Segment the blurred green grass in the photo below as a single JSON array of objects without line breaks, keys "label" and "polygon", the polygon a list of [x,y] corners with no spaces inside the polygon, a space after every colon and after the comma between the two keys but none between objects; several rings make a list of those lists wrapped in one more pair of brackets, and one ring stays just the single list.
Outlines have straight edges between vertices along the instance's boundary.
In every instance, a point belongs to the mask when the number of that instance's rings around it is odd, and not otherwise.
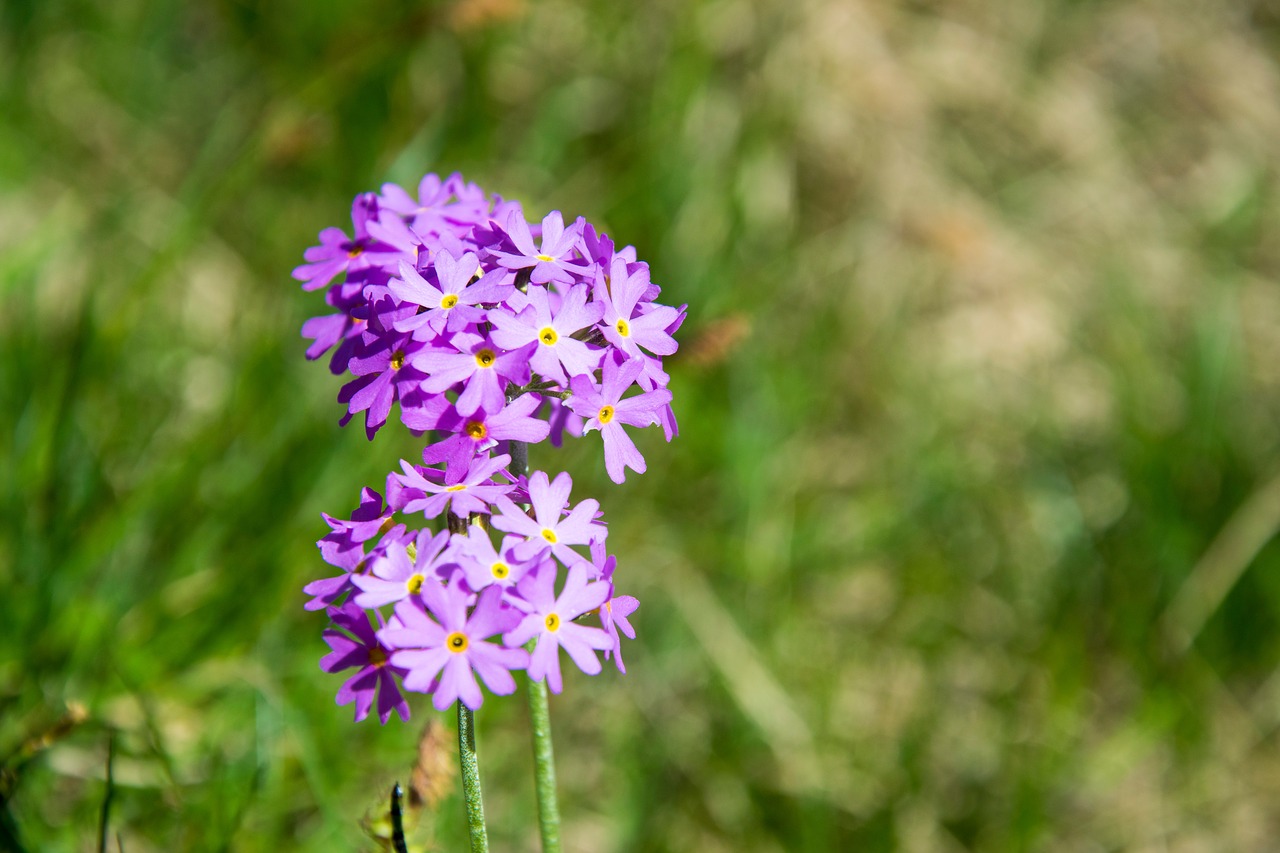
[{"label": "blurred green grass", "polygon": [[[9,826],[30,850],[95,850],[109,732],[117,733],[111,827],[127,850],[375,849],[359,825],[414,768],[426,704],[408,725],[353,725],[319,668],[321,619],[301,610],[300,585],[319,574],[320,511],[341,513],[415,446],[410,436],[339,431],[334,379],[302,359],[301,322],[321,307],[287,276],[320,227],[343,222],[354,193],[453,169],[533,209],[583,214],[640,251],[671,300],[691,304],[672,378],[683,435],[669,446],[642,440],[652,470],[614,489],[590,443],[551,459],[605,505],[622,568],[642,604],[627,677],[573,678],[553,707],[569,850],[1267,850],[1279,831],[1280,548],[1269,540],[1280,522],[1280,250],[1275,139],[1280,138],[1280,20],[1266,3],[882,2],[723,0],[640,4],[468,0],[454,3],[10,2],[0,6],[0,491],[0,756],[12,756],[78,702],[88,718],[10,776]],[[526,718],[521,702],[487,702],[479,722],[489,813],[498,850],[536,847]],[[462,809],[456,795],[413,814],[418,844],[461,849]]]}]

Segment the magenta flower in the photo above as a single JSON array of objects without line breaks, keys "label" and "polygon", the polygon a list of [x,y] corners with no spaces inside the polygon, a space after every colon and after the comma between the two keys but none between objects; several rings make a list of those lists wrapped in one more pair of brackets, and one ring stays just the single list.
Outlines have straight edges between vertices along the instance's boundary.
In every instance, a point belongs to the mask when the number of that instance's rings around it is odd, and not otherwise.
[{"label": "magenta flower", "polygon": [[627,263],[620,257],[614,257],[607,271],[601,268],[596,274],[593,298],[603,304],[602,329],[607,340],[627,355],[632,357],[640,355],[638,347],[643,347],[656,355],[670,355],[676,351],[677,343],[665,329],[677,319],[677,310],[671,307],[654,305],[641,314],[637,314],[637,305],[651,286],[648,265],[638,264],[629,274]]},{"label": "magenta flower", "polygon": [[390,659],[392,664],[407,671],[403,679],[405,689],[433,694],[433,706],[441,712],[460,699],[471,710],[479,709],[483,701],[476,674],[495,695],[510,695],[517,687],[510,671],[527,668],[529,654],[521,648],[507,648],[483,641],[509,629],[519,614],[502,604],[502,588],[493,586],[481,593],[471,614],[467,615],[468,593],[454,585],[446,587],[433,583],[423,586],[420,599],[406,599],[395,607],[401,627],[388,626],[380,634],[380,639],[393,649]]},{"label": "magenta flower", "polygon": [[564,433],[576,438],[583,436],[583,418],[572,412],[562,400],[553,397],[549,399],[550,407],[548,415],[548,421],[550,428],[550,441],[553,447],[558,448],[562,446]]},{"label": "magenta flower", "polygon": [[465,518],[470,512],[487,513],[491,504],[502,499],[512,486],[496,484],[491,477],[510,463],[510,456],[502,455],[495,457],[476,457],[454,483],[450,482],[447,475],[443,484],[427,478],[426,471],[401,460],[404,475],[395,475],[408,492],[412,490],[404,507],[405,512],[423,511],[427,518],[436,518],[448,508],[456,515]]},{"label": "magenta flower", "polygon": [[638,609],[639,601],[632,596],[614,594],[612,579],[616,565],[616,557],[606,555],[605,544],[599,543],[591,545],[592,565],[601,580],[610,585],[610,596],[601,606],[598,612],[603,628],[613,642],[612,649],[605,649],[605,660],[612,656],[619,671],[625,675],[626,670],[621,653],[621,639],[618,632],[633,640],[636,635],[634,627],[630,623],[628,617]]},{"label": "magenta flower", "polygon": [[526,384],[529,380],[529,358],[536,344],[505,349],[476,334],[458,332],[449,340],[448,346],[425,349],[415,356],[412,363],[416,369],[429,374],[420,386],[423,391],[432,394],[442,394],[460,382],[466,384],[455,404],[460,414],[470,415],[483,406],[489,411],[497,411],[503,404],[506,383]]},{"label": "magenta flower", "polygon": [[585,263],[574,259],[572,255],[585,222],[581,217],[566,230],[560,211],[551,211],[542,221],[541,248],[535,247],[529,227],[520,209],[514,207],[506,218],[506,233],[517,251],[513,253],[502,251],[493,252],[499,264],[513,270],[533,267],[531,281],[535,284],[543,284],[552,281],[567,285],[572,283],[587,270]]},{"label": "magenta flower", "polygon": [[516,553],[523,558],[535,554],[549,547],[556,558],[566,565],[571,565],[583,559],[568,546],[589,544],[594,541],[601,541],[607,536],[607,529],[594,521],[599,505],[594,499],[587,499],[578,503],[568,515],[563,517],[573,482],[567,472],[562,472],[550,484],[546,472],[538,471],[529,477],[529,494],[534,516],[530,517],[505,496],[500,497],[493,503],[502,513],[493,517],[491,523],[494,528],[526,537],[526,542],[516,547]]},{"label": "magenta flower", "polygon": [[529,676],[535,680],[545,680],[552,693],[560,693],[562,688],[558,649],[563,648],[582,671],[590,675],[598,674],[602,668],[595,651],[612,648],[613,642],[603,630],[573,623],[574,619],[601,606],[610,593],[610,585],[602,582],[587,582],[587,567],[581,562],[571,568],[560,596],[556,597],[553,591],[558,568],[553,563],[526,577],[518,586],[524,601],[513,600],[513,604],[526,614],[517,626],[504,635],[503,640],[508,646],[519,647],[536,637],[537,643],[532,653],[528,667]]},{"label": "magenta flower", "polygon": [[380,723],[385,724],[394,710],[402,720],[409,720],[409,708],[396,683],[395,676],[404,674],[402,670],[388,662],[389,650],[378,641],[366,612],[356,605],[349,603],[340,607],[329,608],[328,613],[334,627],[325,630],[322,636],[332,651],[320,661],[321,670],[332,673],[354,668],[359,670],[345,682],[337,693],[336,702],[339,706],[355,703],[355,721],[359,722],[367,716],[376,696]]},{"label": "magenta flower", "polygon": [[493,447],[497,442],[510,440],[535,443],[547,438],[550,428],[548,423],[531,416],[542,400],[537,394],[526,394],[514,400],[490,416],[483,407],[464,417],[453,406],[438,416],[429,428],[453,434],[447,438],[426,448],[422,459],[427,465],[445,462],[449,472],[465,469],[477,454]]},{"label": "magenta flower", "polygon": [[366,432],[370,440],[385,423],[392,404],[418,388],[424,376],[407,362],[425,345],[414,341],[406,334],[386,333],[376,318],[366,336],[366,341],[349,361],[348,368],[357,377],[342,388],[338,396],[339,402],[348,403],[348,411],[342,420],[343,425],[361,411],[366,412]]},{"label": "magenta flower", "polygon": [[475,593],[495,584],[507,590],[512,589],[527,573],[538,565],[538,559],[522,560],[515,555],[514,548],[520,541],[517,537],[504,537],[499,547],[495,549],[487,532],[473,526],[466,535],[454,535],[450,547],[450,558],[461,567],[467,587]]},{"label": "magenta flower", "polygon": [[325,562],[343,570],[339,575],[314,581],[304,587],[302,592],[313,597],[304,607],[308,610],[315,610],[334,604],[343,594],[352,589],[352,575],[367,559],[363,543],[380,534],[384,539],[374,548],[374,557],[380,556],[392,542],[399,542],[405,533],[404,525],[395,525],[393,506],[402,488],[392,474],[387,481],[388,502],[384,509],[382,495],[368,487],[362,490],[360,504],[348,521],[321,514],[332,531],[316,543]]},{"label": "magenta flower", "polygon": [[571,337],[573,333],[597,323],[604,309],[599,303],[587,303],[588,287],[574,285],[565,295],[557,312],[552,315],[547,290],[532,287],[528,293],[528,305],[515,316],[499,310],[491,311],[488,317],[495,327],[493,338],[498,345],[510,349],[516,349],[534,343],[538,345],[530,360],[531,369],[541,376],[564,385],[568,377],[588,373],[599,367],[601,352],[590,348],[587,344]]},{"label": "magenta flower", "polygon": [[573,395],[566,403],[575,413],[585,418],[584,433],[593,429],[599,430],[603,440],[606,469],[614,483],[624,483],[626,467],[643,474],[646,470],[645,460],[622,426],[643,427],[660,422],[661,411],[672,399],[671,393],[664,388],[623,399],[623,395],[640,374],[644,364],[638,357],[619,365],[611,359],[606,359],[603,371],[603,385],[598,389],[588,376],[575,376],[571,383]]},{"label": "magenta flower", "polygon": [[[359,506],[353,512],[350,520],[337,519],[322,512],[322,517],[331,528],[331,532],[316,544],[327,561],[332,554],[340,551],[358,549],[360,544],[390,529],[394,512],[390,503],[384,505],[382,495],[369,487],[362,489]],[[388,478],[388,495],[399,492],[399,483]]]},{"label": "magenta flower", "polygon": [[390,280],[388,288],[401,301],[424,307],[429,310],[394,322],[396,331],[413,333],[416,340],[431,340],[447,331],[455,332],[485,320],[485,312],[477,306],[483,303],[496,303],[501,301],[515,288],[504,280],[508,275],[507,271],[498,269],[485,274],[473,284],[469,284],[479,269],[479,260],[473,252],[464,253],[457,259],[443,248],[434,255],[433,268],[439,287],[430,283],[411,266],[403,261],[399,266],[399,278]]},{"label": "magenta flower", "polygon": [[[350,314],[343,312],[311,318],[302,324],[301,335],[313,341],[305,353],[307,360],[315,360],[328,351],[336,344],[358,335],[363,328],[363,324]],[[345,371],[346,365],[344,361],[342,368],[338,373]]]},{"label": "magenta flower", "polygon": [[442,571],[450,564],[448,560],[438,559],[449,541],[450,535],[446,529],[432,537],[430,530],[421,530],[412,546],[414,553],[399,543],[390,544],[385,555],[372,563],[370,574],[352,576],[352,584],[361,591],[354,599],[355,604],[367,609],[383,606],[419,593],[426,582],[440,582]]},{"label": "magenta flower", "polygon": [[425,236],[449,235],[460,226],[481,224],[488,218],[489,200],[479,185],[467,182],[456,172],[442,181],[436,174],[427,174],[419,183],[417,200],[412,199],[407,192],[395,184],[384,184],[382,188],[382,206],[407,218],[414,230]]},{"label": "magenta flower", "polygon": [[320,244],[304,251],[304,258],[308,263],[295,267],[292,277],[301,282],[304,290],[314,290],[327,286],[338,274],[347,273],[350,277],[382,262],[388,253],[396,254],[395,248],[371,239],[366,227],[370,219],[376,218],[377,197],[370,192],[356,197],[351,208],[355,238],[349,238],[340,228],[332,227],[325,229],[319,233]]},{"label": "magenta flower", "polygon": [[436,174],[427,174],[419,183],[417,200],[413,199],[407,192],[396,184],[386,183],[381,187],[382,207],[407,218],[410,225],[417,232],[425,234],[447,230],[448,226],[444,213],[453,196],[453,189],[448,181],[442,181]]}]

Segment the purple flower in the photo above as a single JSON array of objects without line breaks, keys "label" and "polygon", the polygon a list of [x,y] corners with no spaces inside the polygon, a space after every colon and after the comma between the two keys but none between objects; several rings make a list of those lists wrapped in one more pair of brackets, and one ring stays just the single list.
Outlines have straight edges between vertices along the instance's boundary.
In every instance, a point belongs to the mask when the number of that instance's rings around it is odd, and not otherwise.
[{"label": "purple flower", "polygon": [[334,227],[324,229],[319,235],[320,244],[304,251],[304,258],[308,263],[299,266],[291,272],[294,279],[303,282],[303,290],[316,290],[327,285],[340,273],[356,274],[383,260],[386,253],[396,253],[395,248],[370,239],[366,225],[370,219],[376,217],[377,200],[373,193],[356,196],[351,209],[355,237],[350,239],[341,229]]},{"label": "purple flower", "polygon": [[430,584],[423,587],[421,601],[406,598],[395,609],[402,627],[386,627],[380,637],[392,650],[391,663],[406,670],[404,689],[433,693],[433,706],[442,712],[458,699],[474,711],[481,706],[483,700],[476,674],[495,695],[510,695],[516,686],[510,671],[527,667],[530,656],[521,648],[507,648],[483,641],[510,628],[518,614],[502,604],[502,589],[494,585],[481,593],[471,614],[467,615],[468,594],[456,586]]},{"label": "purple flower", "polygon": [[341,607],[329,607],[328,614],[335,627],[325,630],[322,636],[332,651],[320,661],[321,670],[332,673],[358,667],[358,671],[345,682],[337,693],[336,701],[339,706],[355,702],[355,722],[365,719],[377,696],[379,721],[385,724],[394,709],[403,721],[409,719],[409,708],[395,681],[395,675],[404,675],[402,670],[388,662],[389,650],[378,641],[365,610],[349,602]]},{"label": "purple flower", "polygon": [[[532,343],[509,350],[471,333],[459,332],[448,341],[449,349],[443,347],[426,349],[414,356],[413,367],[430,375],[419,386],[424,392],[440,395],[459,383],[465,382],[465,387],[455,403],[460,414],[470,415],[482,406],[491,411],[498,411],[504,400],[505,385],[509,382],[523,384],[529,381],[529,357],[536,345]],[[490,312],[491,317],[499,312]]]},{"label": "purple flower", "polygon": [[514,349],[536,342],[537,348],[529,361],[533,371],[562,385],[567,382],[566,373],[571,376],[589,373],[599,365],[601,351],[590,349],[587,344],[571,337],[573,333],[596,323],[604,310],[601,304],[587,302],[588,287],[574,285],[565,295],[557,312],[552,315],[547,290],[540,288],[529,288],[528,305],[516,316],[497,309],[490,312],[489,319],[495,327],[493,338],[499,346]]},{"label": "purple flower", "polygon": [[456,332],[483,320],[486,314],[475,305],[500,302],[515,288],[504,281],[508,274],[505,270],[494,270],[484,275],[474,284],[469,284],[479,270],[479,260],[473,252],[467,252],[457,259],[447,251],[441,250],[435,254],[433,266],[439,287],[432,285],[406,262],[399,265],[400,278],[391,280],[388,288],[399,300],[424,307],[427,311],[396,321],[395,328],[402,332],[413,332],[416,340],[428,340],[447,332]]},{"label": "purple flower", "polygon": [[387,481],[388,505],[384,508],[382,496],[368,487],[362,490],[360,504],[349,521],[334,518],[322,512],[322,516],[332,531],[316,543],[325,562],[342,569],[343,574],[314,581],[304,587],[303,592],[314,597],[304,606],[308,610],[315,610],[333,604],[346,592],[353,588],[351,582],[352,574],[366,559],[364,543],[375,536],[386,534],[383,541],[374,551],[378,554],[384,553],[387,546],[404,534],[404,526],[394,524],[393,504],[398,498],[401,488],[394,476],[389,476]]},{"label": "purple flower", "polygon": [[626,670],[621,654],[621,640],[619,632],[631,639],[636,638],[635,630],[627,618],[639,608],[638,599],[628,595],[619,596],[614,594],[612,579],[617,559],[613,556],[607,556],[604,544],[600,543],[591,545],[592,565],[601,580],[608,583],[610,587],[610,596],[601,606],[598,612],[603,628],[613,642],[612,648],[604,650],[606,661],[612,656],[619,671],[625,675]]},{"label": "purple flower", "polygon": [[343,387],[337,400],[348,404],[348,411],[342,420],[344,424],[361,411],[366,411],[366,432],[370,440],[386,421],[391,405],[417,388],[424,376],[409,363],[415,353],[423,348],[423,344],[412,341],[408,335],[383,331],[378,320],[365,335],[365,343],[349,362],[349,369],[357,378]]},{"label": "purple flower", "polygon": [[455,482],[437,483],[425,476],[426,471],[401,460],[404,475],[395,475],[407,491],[412,490],[415,494],[405,503],[404,512],[423,511],[427,518],[435,518],[444,512],[447,506],[456,516],[465,518],[470,512],[487,513],[490,505],[501,499],[512,486],[494,483],[491,478],[510,462],[510,456],[503,455],[495,457],[476,457]]},{"label": "purple flower", "polygon": [[516,553],[523,558],[537,553],[549,547],[556,558],[567,566],[583,559],[568,546],[604,540],[608,532],[605,527],[594,522],[599,503],[592,498],[579,502],[569,514],[562,518],[573,482],[567,472],[562,472],[550,484],[546,472],[538,471],[529,477],[529,494],[534,514],[532,519],[505,496],[499,498],[493,503],[503,514],[493,516],[491,524],[496,529],[525,536],[527,541],[516,547]]},{"label": "purple flower", "polygon": [[540,404],[541,398],[534,394],[527,394],[517,398],[490,416],[483,407],[464,417],[454,408],[448,409],[437,418],[430,428],[452,433],[448,438],[424,449],[423,462],[430,465],[444,461],[449,472],[465,469],[477,453],[485,451],[500,441],[512,440],[533,443],[539,442],[548,436],[550,427],[546,422],[531,416]]},{"label": "purple flower", "polygon": [[643,347],[658,355],[669,355],[676,351],[677,343],[665,329],[678,318],[676,309],[666,306],[653,306],[641,314],[636,315],[637,305],[650,286],[648,265],[638,265],[629,274],[627,263],[620,257],[614,257],[606,275],[603,269],[597,271],[593,297],[604,306],[602,318],[603,333],[608,341],[631,357],[640,355],[638,347]]},{"label": "purple flower", "polygon": [[513,253],[498,251],[494,253],[500,265],[513,270],[534,267],[530,279],[535,285],[554,281],[564,284],[571,284],[587,270],[586,264],[571,257],[585,222],[580,218],[566,230],[560,211],[552,211],[542,220],[541,248],[535,248],[530,230],[521,210],[517,208],[510,211],[506,220],[506,233],[517,251]]},{"label": "purple flower", "polygon": [[306,359],[311,360],[319,358],[337,343],[358,334],[361,328],[354,317],[346,313],[339,313],[311,318],[304,323],[301,330],[302,336],[313,341],[306,351]]},{"label": "purple flower", "polygon": [[553,594],[557,572],[555,564],[549,564],[520,583],[519,589],[524,601],[513,600],[514,605],[527,613],[514,629],[504,635],[503,640],[508,646],[520,647],[536,636],[537,641],[528,666],[529,676],[536,681],[545,679],[552,692],[560,693],[562,688],[558,649],[563,648],[582,671],[590,675],[598,674],[602,667],[594,651],[612,648],[613,642],[603,630],[573,623],[578,616],[600,607],[609,595],[611,585],[600,582],[588,582],[586,565],[579,563],[570,569],[563,590],[558,598]]},{"label": "purple flower", "polygon": [[449,541],[450,535],[446,529],[433,537],[430,530],[421,530],[409,548],[395,542],[388,547],[385,555],[372,563],[370,574],[352,576],[352,584],[362,591],[353,599],[357,605],[369,609],[393,603],[414,594],[419,594],[425,583],[438,582],[440,570],[449,564],[446,560],[437,559]]},{"label": "purple flower", "polygon": [[550,428],[550,439],[552,446],[558,448],[562,446],[564,434],[567,433],[575,438],[583,436],[583,418],[573,413],[560,398],[553,397],[549,398],[550,408],[548,415],[548,420]]},{"label": "purple flower", "polygon": [[573,395],[566,403],[575,413],[585,418],[584,432],[598,428],[603,439],[606,469],[611,479],[620,485],[625,479],[625,469],[629,467],[639,473],[645,473],[646,463],[633,442],[623,429],[623,425],[642,427],[659,422],[662,410],[672,399],[671,393],[664,388],[623,399],[622,395],[634,382],[643,368],[642,360],[636,358],[619,365],[612,359],[605,359],[602,387],[598,389],[587,375],[574,377],[571,383]]},{"label": "purple flower", "polygon": [[452,230],[466,230],[458,227],[482,223],[487,217],[489,206],[485,193],[474,183],[469,184],[456,172],[442,181],[436,174],[428,173],[420,182],[416,201],[397,185],[388,183],[382,186],[382,203],[384,207],[409,218],[414,230],[426,236],[451,235]]},{"label": "purple flower", "polygon": [[505,589],[511,589],[531,570],[538,564],[537,559],[523,561],[514,554],[514,547],[520,540],[516,537],[504,537],[499,548],[495,549],[487,532],[473,525],[466,535],[454,535],[450,548],[451,558],[461,567],[467,587],[475,593],[495,584]]},{"label": "purple flower", "polygon": [[448,226],[444,216],[444,210],[453,196],[453,188],[434,173],[427,173],[419,183],[417,201],[410,197],[407,192],[396,184],[386,183],[381,187],[382,207],[409,218],[412,229],[424,234],[446,230]]}]

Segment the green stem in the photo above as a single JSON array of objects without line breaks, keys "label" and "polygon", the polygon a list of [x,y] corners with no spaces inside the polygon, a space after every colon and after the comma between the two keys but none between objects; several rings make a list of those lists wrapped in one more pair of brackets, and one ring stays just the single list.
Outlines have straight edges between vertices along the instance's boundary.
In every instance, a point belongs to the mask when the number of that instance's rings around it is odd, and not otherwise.
[{"label": "green stem", "polygon": [[[560,820],[556,789],[556,780],[547,687],[545,681],[529,681],[529,700],[535,769],[535,782],[542,849],[544,853],[561,853]],[[510,445],[511,464],[510,469],[517,477],[528,474],[528,443],[512,441]],[[531,641],[527,647],[531,652],[536,641]]]},{"label": "green stem", "polygon": [[473,853],[485,853],[489,850],[486,830],[476,747],[473,712],[459,700],[457,704],[458,724],[459,755],[470,839],[470,848]]},{"label": "green stem", "polygon": [[531,681],[529,687],[529,699],[535,768],[535,779],[541,839],[543,853],[561,853],[560,822],[556,789],[556,780],[547,687],[545,681]]}]

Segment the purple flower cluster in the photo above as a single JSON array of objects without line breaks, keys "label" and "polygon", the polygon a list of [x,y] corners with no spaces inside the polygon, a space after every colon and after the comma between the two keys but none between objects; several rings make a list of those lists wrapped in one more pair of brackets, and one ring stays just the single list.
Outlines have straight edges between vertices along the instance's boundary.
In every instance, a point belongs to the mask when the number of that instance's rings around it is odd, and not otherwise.
[{"label": "purple flower cluster", "polygon": [[[356,670],[336,695],[339,704],[355,703],[357,721],[367,716],[376,698],[379,720],[409,713],[401,689],[429,693],[440,710],[459,700],[474,711],[483,702],[479,681],[500,696],[515,691],[514,669],[561,691],[560,649],[586,674],[601,672],[600,651],[625,673],[619,638],[635,636],[627,617],[639,606],[634,597],[614,594],[614,558],[606,553],[607,529],[594,499],[570,503],[570,475],[513,470],[512,461],[528,444],[599,431],[607,472],[614,483],[624,482],[626,469],[644,473],[646,464],[624,427],[661,426],[668,441],[678,432],[661,357],[672,354],[686,309],[661,305],[647,265],[580,218],[568,226],[556,210],[531,227],[519,204],[488,195],[456,174],[444,179],[429,173],[414,197],[393,183],[354,199],[351,234],[327,227],[293,273],[307,291],[323,289],[332,312],[303,325],[310,360],[331,351],[330,370],[351,376],[337,397],[346,407],[343,425],[361,412],[371,440],[398,403],[399,419],[415,434],[431,434],[420,465],[401,460],[401,471],[389,473],[383,494],[367,487],[349,520],[324,516],[332,531],[318,542],[321,556],[340,572],[306,585],[310,610],[326,608],[332,624],[323,636],[333,651],[320,662],[325,671]],[[421,517],[441,528],[412,527]],[[580,620],[595,615],[598,627]]]}]

